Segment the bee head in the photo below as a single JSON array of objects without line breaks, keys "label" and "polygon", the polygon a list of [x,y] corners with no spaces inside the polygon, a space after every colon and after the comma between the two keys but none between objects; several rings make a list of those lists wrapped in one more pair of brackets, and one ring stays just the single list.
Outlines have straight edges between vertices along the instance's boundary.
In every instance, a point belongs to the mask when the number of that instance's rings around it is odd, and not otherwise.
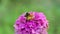
[{"label": "bee head", "polygon": [[27,12],[25,15],[25,17],[28,17],[30,14]]}]

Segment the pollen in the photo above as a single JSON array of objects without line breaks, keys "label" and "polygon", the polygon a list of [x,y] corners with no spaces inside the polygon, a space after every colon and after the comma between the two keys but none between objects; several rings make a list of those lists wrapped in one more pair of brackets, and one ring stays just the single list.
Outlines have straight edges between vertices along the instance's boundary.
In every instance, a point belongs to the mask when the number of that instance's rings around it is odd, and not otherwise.
[{"label": "pollen", "polygon": [[31,15],[27,16],[27,20],[32,20],[34,18],[33,14],[29,14]]}]

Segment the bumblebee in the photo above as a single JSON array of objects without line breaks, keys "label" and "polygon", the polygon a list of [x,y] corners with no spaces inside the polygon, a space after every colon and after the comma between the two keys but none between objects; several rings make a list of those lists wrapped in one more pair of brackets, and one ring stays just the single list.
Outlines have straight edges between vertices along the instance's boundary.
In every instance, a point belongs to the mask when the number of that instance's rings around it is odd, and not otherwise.
[{"label": "bumblebee", "polygon": [[26,19],[29,20],[33,19],[33,14],[31,14],[27,12],[25,15]]}]

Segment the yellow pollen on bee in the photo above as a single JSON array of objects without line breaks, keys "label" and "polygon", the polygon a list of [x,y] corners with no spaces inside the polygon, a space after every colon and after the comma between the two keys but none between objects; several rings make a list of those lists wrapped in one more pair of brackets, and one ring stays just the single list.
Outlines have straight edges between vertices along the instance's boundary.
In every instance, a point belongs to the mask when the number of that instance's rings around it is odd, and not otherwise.
[{"label": "yellow pollen on bee", "polygon": [[34,18],[32,14],[30,14],[27,18],[27,20],[30,20]]}]

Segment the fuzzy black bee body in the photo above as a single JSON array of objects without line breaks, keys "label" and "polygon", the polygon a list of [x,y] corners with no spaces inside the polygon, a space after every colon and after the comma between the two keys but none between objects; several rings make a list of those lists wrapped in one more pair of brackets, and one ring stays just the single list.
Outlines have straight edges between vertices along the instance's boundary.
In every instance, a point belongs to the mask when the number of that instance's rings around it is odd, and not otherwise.
[{"label": "fuzzy black bee body", "polygon": [[30,20],[33,19],[33,15],[29,13],[26,13],[25,18],[26,16],[26,20]]}]

